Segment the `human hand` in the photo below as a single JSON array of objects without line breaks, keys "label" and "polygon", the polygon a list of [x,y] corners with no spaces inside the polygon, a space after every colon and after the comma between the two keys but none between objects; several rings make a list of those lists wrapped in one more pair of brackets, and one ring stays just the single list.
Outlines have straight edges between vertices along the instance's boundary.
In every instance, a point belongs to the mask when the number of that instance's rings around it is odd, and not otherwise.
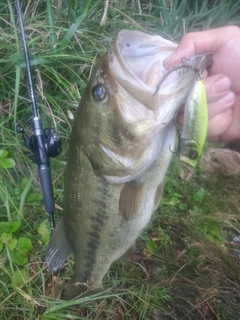
[{"label": "human hand", "polygon": [[[225,27],[187,34],[182,38],[175,52],[163,62],[164,66],[168,69],[176,65],[181,64],[182,57],[187,57],[198,54],[213,53],[213,65],[208,70],[208,75],[205,81],[209,113],[208,136],[208,141],[228,141],[240,139],[240,27],[232,26]],[[179,123],[182,124],[183,118],[183,110],[179,112],[178,119]]]}]

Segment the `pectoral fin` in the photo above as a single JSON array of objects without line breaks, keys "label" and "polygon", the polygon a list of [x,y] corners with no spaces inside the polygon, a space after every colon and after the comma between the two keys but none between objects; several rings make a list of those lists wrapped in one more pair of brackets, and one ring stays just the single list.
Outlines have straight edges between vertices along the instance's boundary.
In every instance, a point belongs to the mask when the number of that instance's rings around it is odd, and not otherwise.
[{"label": "pectoral fin", "polygon": [[64,263],[68,258],[72,251],[72,250],[67,240],[66,234],[65,233],[64,226],[63,217],[61,217],[58,222],[54,231],[51,238],[46,257],[46,263],[50,271],[56,272],[62,267]]},{"label": "pectoral fin", "polygon": [[137,213],[140,205],[142,201],[143,191],[143,185],[139,184],[135,181],[126,182],[121,192],[119,200],[119,211],[121,215],[125,220],[129,220],[130,218],[135,216]]},{"label": "pectoral fin", "polygon": [[103,287],[95,288],[89,290],[88,287],[89,286],[85,283],[81,283],[77,282],[78,283],[68,283],[61,297],[61,299],[66,300],[71,300],[81,295],[81,297],[82,297],[99,293],[99,292],[103,291]]}]

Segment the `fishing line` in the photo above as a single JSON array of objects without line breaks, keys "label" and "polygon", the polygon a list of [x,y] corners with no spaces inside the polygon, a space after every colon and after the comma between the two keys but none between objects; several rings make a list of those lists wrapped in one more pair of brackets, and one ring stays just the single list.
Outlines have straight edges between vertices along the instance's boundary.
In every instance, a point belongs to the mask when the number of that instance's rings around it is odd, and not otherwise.
[{"label": "fishing line", "polygon": [[20,0],[16,0],[16,4],[17,8],[19,23],[21,33],[24,52],[30,92],[30,96],[32,104],[33,119],[32,122],[33,135],[29,138],[22,127],[17,128],[18,132],[22,134],[24,140],[31,152],[33,162],[34,162],[38,165],[38,169],[42,191],[45,210],[49,215],[51,229],[54,229],[55,225],[54,214],[55,207],[52,181],[50,165],[50,161],[49,157],[56,157],[60,153],[61,149],[61,142],[58,135],[55,130],[51,128],[43,129],[42,121],[38,114],[38,111],[35,96],[30,63],[26,38],[21,7]]}]

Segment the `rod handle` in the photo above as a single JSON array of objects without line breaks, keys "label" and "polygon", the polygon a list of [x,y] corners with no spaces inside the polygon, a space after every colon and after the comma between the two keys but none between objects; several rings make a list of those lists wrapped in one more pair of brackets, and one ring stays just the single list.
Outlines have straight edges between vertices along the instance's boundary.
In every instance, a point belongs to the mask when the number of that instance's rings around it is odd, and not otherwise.
[{"label": "rod handle", "polygon": [[39,165],[39,175],[42,188],[43,197],[45,209],[47,213],[50,213],[54,211],[55,210],[55,206],[54,199],[52,183],[51,172],[50,167],[43,165]]}]

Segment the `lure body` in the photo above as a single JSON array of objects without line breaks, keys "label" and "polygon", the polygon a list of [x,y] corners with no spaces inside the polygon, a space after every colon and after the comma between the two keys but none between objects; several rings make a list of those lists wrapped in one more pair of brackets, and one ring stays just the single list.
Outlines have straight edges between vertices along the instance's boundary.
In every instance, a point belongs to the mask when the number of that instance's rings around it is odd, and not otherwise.
[{"label": "lure body", "polygon": [[206,94],[205,86],[204,82],[201,78],[197,79],[187,99],[185,106],[183,127],[180,139],[180,160],[186,162],[195,167],[201,154],[206,138],[207,134],[208,120],[208,114]]}]

